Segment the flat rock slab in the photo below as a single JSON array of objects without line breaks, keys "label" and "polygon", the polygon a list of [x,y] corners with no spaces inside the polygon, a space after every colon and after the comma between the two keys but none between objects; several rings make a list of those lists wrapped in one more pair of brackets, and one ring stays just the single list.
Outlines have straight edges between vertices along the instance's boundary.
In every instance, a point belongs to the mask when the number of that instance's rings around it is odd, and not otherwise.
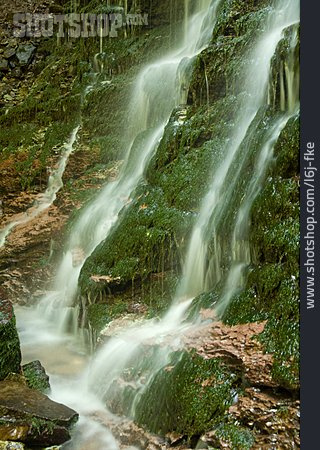
[{"label": "flat rock slab", "polygon": [[39,391],[33,390],[26,386],[14,381],[4,381],[0,383],[0,415],[12,416],[16,418],[22,418],[32,416],[40,419],[52,421],[58,425],[68,427],[77,421],[78,415],[75,411],[63,405],[53,401]]},{"label": "flat rock slab", "polygon": [[31,389],[25,385],[15,381],[1,381],[0,386],[0,440],[19,441],[30,444],[46,446],[62,444],[70,439],[69,429],[78,419],[78,414],[73,410],[59,403],[53,401],[39,391]]}]

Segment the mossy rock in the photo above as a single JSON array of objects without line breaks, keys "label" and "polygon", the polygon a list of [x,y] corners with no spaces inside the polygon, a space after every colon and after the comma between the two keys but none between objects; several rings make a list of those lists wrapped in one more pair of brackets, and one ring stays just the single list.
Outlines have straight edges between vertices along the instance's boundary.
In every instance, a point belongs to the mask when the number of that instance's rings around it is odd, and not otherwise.
[{"label": "mossy rock", "polygon": [[39,361],[34,361],[27,364],[23,365],[22,370],[23,370],[23,374],[27,382],[27,384],[31,389],[35,389],[43,393],[48,393],[50,390],[49,376],[46,374],[45,370]]},{"label": "mossy rock", "polygon": [[176,242],[181,237],[177,234],[185,227],[186,219],[183,213],[173,208],[169,208],[160,189],[155,189],[148,186],[141,186],[137,192],[133,203],[119,219],[118,223],[106,240],[100,245],[86,262],[81,272],[80,279],[80,285],[84,294],[91,288],[93,292],[102,287],[93,282],[90,277],[94,275],[108,275],[113,279],[120,279],[120,283],[124,288],[131,285],[132,280],[147,279],[151,273],[162,272],[178,262],[173,259],[174,254],[172,250],[177,246]]},{"label": "mossy rock", "polygon": [[252,211],[252,228],[251,239],[255,252],[256,259],[261,262],[288,262],[293,268],[299,257],[299,186],[298,179],[294,178],[284,179],[280,177],[270,177],[267,181],[265,187],[254,203]]},{"label": "mossy rock", "polygon": [[221,448],[223,442],[223,446],[227,445],[231,448],[235,450],[249,450],[253,447],[255,439],[252,432],[248,429],[242,427],[238,424],[230,423],[227,422],[218,426],[214,430],[214,435],[209,439],[208,444],[216,448]]},{"label": "mossy rock", "polygon": [[19,336],[16,327],[16,322],[12,305],[9,301],[0,298],[0,380],[4,379],[11,373],[20,373],[21,369],[21,354]]},{"label": "mossy rock", "polygon": [[274,153],[276,161],[272,168],[272,174],[285,178],[290,178],[298,176],[299,172],[299,162],[300,140],[300,115],[298,114],[289,120],[285,128],[283,129],[275,146]]},{"label": "mossy rock", "polygon": [[222,420],[228,408],[232,403],[232,399],[239,382],[239,374],[233,373],[217,359],[205,360],[195,354],[190,354],[186,352],[178,352],[171,355],[169,364],[158,372],[142,394],[136,406],[135,419],[137,423],[145,427],[152,432],[164,435],[169,432],[175,432],[190,437],[199,436]]},{"label": "mossy rock", "polygon": [[[142,181],[132,196],[134,201],[120,215],[118,223],[104,242],[100,244],[86,262],[80,276],[80,285],[83,293],[104,289],[89,279],[93,275],[107,275],[113,278],[120,278],[123,289],[130,287],[132,280],[146,280],[151,274],[179,268],[182,254],[186,239],[191,228],[202,197],[207,189],[204,179],[209,179],[214,159],[221,159],[227,127],[219,128],[219,121],[223,116],[229,124],[232,120],[233,108],[238,101],[233,97],[222,100],[218,106],[205,113],[201,111],[182,124],[177,125],[177,117],[181,112],[179,108],[173,112],[160,144],[146,171],[146,181]],[[138,151],[146,136],[143,132],[136,140],[133,151]],[[109,286],[113,293],[113,287]]]},{"label": "mossy rock", "polygon": [[238,95],[243,85],[244,77],[250,56],[250,51],[253,47],[253,44],[261,31],[265,19],[269,11],[271,1],[261,1],[257,2],[241,0],[237,1],[229,0],[221,3],[219,10],[217,22],[213,34],[210,45],[197,57],[194,72],[191,80],[188,97],[188,104],[194,107],[198,107],[207,103],[211,104],[225,96],[234,95]]}]

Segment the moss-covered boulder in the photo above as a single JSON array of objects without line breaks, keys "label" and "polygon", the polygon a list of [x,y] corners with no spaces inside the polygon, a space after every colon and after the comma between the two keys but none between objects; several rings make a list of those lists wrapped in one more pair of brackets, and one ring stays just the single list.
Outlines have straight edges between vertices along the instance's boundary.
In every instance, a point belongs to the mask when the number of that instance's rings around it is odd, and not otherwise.
[{"label": "moss-covered boulder", "polygon": [[170,363],[157,373],[143,393],[136,407],[135,418],[138,423],[153,432],[164,435],[169,432],[175,432],[190,437],[199,436],[219,422],[226,412],[228,408],[232,403],[236,390],[239,385],[239,373],[234,367],[232,371],[224,365],[222,360],[216,359],[206,360],[195,354],[184,352],[172,353]]},{"label": "moss-covered boulder", "polygon": [[16,327],[16,322],[12,304],[8,301],[0,297],[0,380],[4,379],[11,373],[19,373],[21,370],[21,354],[19,336]]}]

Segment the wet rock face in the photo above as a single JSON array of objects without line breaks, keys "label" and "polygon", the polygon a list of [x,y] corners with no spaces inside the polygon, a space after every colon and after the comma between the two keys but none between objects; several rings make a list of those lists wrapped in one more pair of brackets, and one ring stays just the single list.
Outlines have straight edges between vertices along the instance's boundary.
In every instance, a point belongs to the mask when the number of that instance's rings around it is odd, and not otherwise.
[{"label": "wet rock face", "polygon": [[0,380],[2,380],[10,373],[20,373],[21,357],[20,344],[16,326],[15,318],[12,305],[8,300],[3,299],[0,290]]},{"label": "wet rock face", "polygon": [[61,404],[54,402],[41,393],[15,381],[4,381],[0,383],[0,440],[5,440],[20,441],[30,445],[38,445],[43,446],[60,445],[70,439],[69,429],[78,419],[78,414],[71,409]]}]

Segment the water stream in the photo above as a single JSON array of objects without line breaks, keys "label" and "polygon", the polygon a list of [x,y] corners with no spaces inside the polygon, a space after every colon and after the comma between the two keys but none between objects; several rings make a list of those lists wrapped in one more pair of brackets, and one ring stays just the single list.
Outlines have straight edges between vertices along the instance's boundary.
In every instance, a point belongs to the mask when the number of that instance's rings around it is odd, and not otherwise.
[{"label": "water stream", "polygon": [[[143,68],[134,84],[128,110],[127,153],[120,173],[117,180],[107,184],[84,210],[74,226],[57,271],[52,287],[34,308],[17,307],[16,312],[24,360],[40,359],[51,376],[52,398],[68,405],[80,412],[81,417],[71,449],[115,449],[119,446],[106,427],[95,424],[94,440],[92,442],[92,414],[99,412],[103,415],[108,414],[101,399],[109,391],[115,377],[141,351],[141,345],[147,338],[159,343],[171,333],[179,340],[180,331],[184,328],[182,320],[189,303],[178,304],[171,310],[166,319],[158,323],[153,321],[143,323],[140,328],[133,327],[118,338],[111,339],[107,347],[102,350],[101,356],[89,363],[84,347],[77,337],[76,331],[78,323],[76,300],[79,274],[84,263],[101,241],[105,239],[112,227],[116,224],[119,213],[130,203],[130,195],[138,184],[149,161],[156,149],[173,109],[184,101],[181,85],[182,71],[188,69],[187,61],[191,62],[193,57],[202,51],[209,41],[215,21],[217,9],[220,1],[201,0],[193,13],[186,16],[181,42],[175,50],[170,52],[164,57]],[[96,390],[97,382],[104,374],[107,375],[102,393]],[[166,363],[167,351],[158,360],[157,369]],[[74,333],[67,334],[66,330],[70,331],[70,323]],[[104,360],[108,360],[107,367]],[[111,366],[115,366],[114,373]]]},{"label": "water stream", "polygon": [[0,232],[0,249],[4,246],[7,238],[14,228],[19,225],[25,224],[38,216],[52,205],[56,198],[58,192],[63,186],[62,178],[69,158],[74,149],[75,144],[80,127],[78,124],[73,130],[68,140],[62,148],[61,155],[57,164],[57,167],[51,170],[48,181],[47,187],[44,193],[38,195],[32,206],[22,213],[11,222],[8,223]]},{"label": "water stream", "polygon": [[[119,212],[130,203],[130,196],[141,179],[144,171],[160,140],[173,108],[181,103],[181,67],[186,58],[191,59],[207,45],[214,27],[219,1],[202,0],[193,15],[186,7],[185,32],[180,46],[165,57],[145,67],[139,75],[133,88],[129,109],[127,144],[128,151],[118,179],[106,185],[82,213],[74,227],[51,289],[35,308],[17,308],[16,312],[25,360],[40,359],[51,376],[52,398],[68,405],[80,412],[81,416],[73,442],[66,445],[67,449],[118,449],[119,445],[109,429],[93,419],[98,413],[105,421],[118,420],[105,409],[105,402],[110,403],[114,397],[121,395],[121,384],[125,383],[123,373],[130,367],[139,367],[146,346],[151,344],[154,348],[148,370],[141,373],[132,381],[136,394],[126,405],[129,417],[134,418],[136,404],[156,372],[166,365],[171,351],[182,346],[181,337],[193,324],[184,322],[186,312],[195,296],[211,288],[222,279],[222,245],[218,229],[242,172],[243,166],[249,155],[243,152],[243,142],[250,142],[257,130],[256,118],[259,111],[267,103],[271,61],[285,29],[299,20],[299,0],[278,0],[271,11],[263,32],[250,56],[252,63],[245,74],[246,84],[243,88],[246,94],[235,120],[234,130],[223,153],[225,157],[214,171],[209,191],[205,197],[191,237],[180,285],[173,305],[161,321],[150,320],[133,324],[107,341],[92,359],[88,357],[75,331],[72,335],[65,332],[71,321],[76,332],[77,325],[77,309],[75,305],[80,271],[85,261],[116,224]],[[255,155],[253,168],[246,182],[245,194],[237,212],[232,228],[229,262],[224,291],[218,312],[222,312],[236,291],[243,286],[244,270],[251,260],[248,232],[251,207],[261,188],[267,168],[273,156],[273,147],[289,118],[295,114],[298,106],[294,86],[296,81],[289,66],[284,69],[287,95],[282,98],[283,112],[266,132]],[[213,237],[214,249],[212,259],[208,254],[208,236]],[[143,136],[143,146],[138,146]]]}]

